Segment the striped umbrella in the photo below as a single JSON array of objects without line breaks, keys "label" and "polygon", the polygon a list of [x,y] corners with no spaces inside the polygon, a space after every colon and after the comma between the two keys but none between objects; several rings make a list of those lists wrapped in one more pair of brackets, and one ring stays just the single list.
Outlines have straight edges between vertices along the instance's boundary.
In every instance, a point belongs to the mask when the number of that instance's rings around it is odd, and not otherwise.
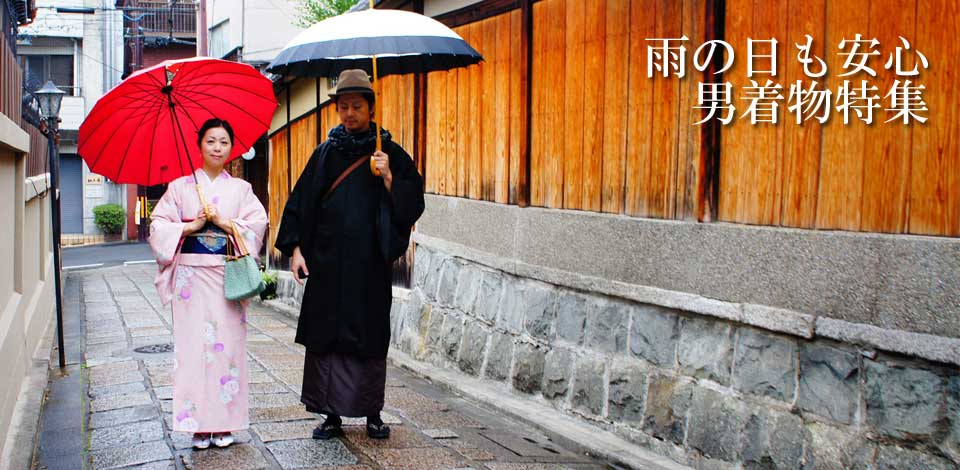
[{"label": "striped umbrella", "polygon": [[[397,10],[375,10],[370,0],[371,9],[339,15],[319,22],[295,37],[268,66],[268,72],[283,75],[336,77],[342,70],[359,68],[372,71],[374,89],[378,98],[376,102],[376,115],[381,117],[378,78],[391,74],[425,73],[472,65],[483,60],[481,55],[452,30],[434,19],[415,13]],[[380,176],[371,156],[370,166],[373,173]],[[377,150],[381,149],[380,133],[377,131]]]},{"label": "striped umbrella", "polygon": [[376,56],[377,76],[413,73],[424,73],[466,66],[480,62],[482,56],[452,30],[434,19],[415,13],[397,10],[377,10],[370,9],[339,15],[319,22],[301,33],[288,43],[267,68],[269,72],[282,75],[336,77],[343,70],[357,68],[373,70],[372,58]]}]

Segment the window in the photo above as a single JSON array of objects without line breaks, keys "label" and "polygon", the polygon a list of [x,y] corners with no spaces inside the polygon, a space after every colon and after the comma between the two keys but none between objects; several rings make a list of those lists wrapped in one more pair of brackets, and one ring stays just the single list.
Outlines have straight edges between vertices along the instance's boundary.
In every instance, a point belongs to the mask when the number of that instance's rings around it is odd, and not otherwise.
[{"label": "window", "polygon": [[72,94],[72,89],[74,85],[74,65],[73,56],[67,55],[54,55],[50,56],[34,55],[23,55],[25,88],[32,93],[44,85],[49,80],[65,91]]}]

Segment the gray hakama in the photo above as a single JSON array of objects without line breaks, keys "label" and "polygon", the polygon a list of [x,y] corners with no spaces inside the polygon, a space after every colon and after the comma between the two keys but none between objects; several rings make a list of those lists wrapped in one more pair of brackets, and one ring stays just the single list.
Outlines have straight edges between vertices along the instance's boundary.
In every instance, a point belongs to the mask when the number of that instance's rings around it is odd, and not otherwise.
[{"label": "gray hakama", "polygon": [[301,400],[306,406],[307,412],[338,415],[344,417],[357,417],[378,416],[383,407],[386,376],[386,359],[366,359],[334,352],[323,354],[314,354],[307,350],[305,360]]}]

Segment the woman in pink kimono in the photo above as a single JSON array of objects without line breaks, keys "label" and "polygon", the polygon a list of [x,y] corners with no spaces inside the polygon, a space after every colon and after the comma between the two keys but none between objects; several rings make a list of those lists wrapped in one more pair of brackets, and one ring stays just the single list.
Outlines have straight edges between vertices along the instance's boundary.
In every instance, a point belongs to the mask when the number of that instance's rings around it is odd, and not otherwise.
[{"label": "woman in pink kimono", "polygon": [[[232,431],[248,428],[248,380],[246,354],[246,303],[226,300],[223,285],[224,258],[229,240],[226,234],[234,234],[235,226],[251,254],[259,253],[268,220],[264,209],[247,182],[230,176],[224,169],[233,146],[233,131],[226,121],[211,118],[200,129],[198,140],[204,163],[193,175],[182,177],[172,182],[152,213],[149,241],[160,268],[155,282],[163,304],[172,303],[175,355],[172,373],[174,394],[173,407],[173,431],[193,433],[193,446],[202,449],[214,445],[224,448],[233,442]],[[198,195],[198,182],[207,205],[205,210]]]}]

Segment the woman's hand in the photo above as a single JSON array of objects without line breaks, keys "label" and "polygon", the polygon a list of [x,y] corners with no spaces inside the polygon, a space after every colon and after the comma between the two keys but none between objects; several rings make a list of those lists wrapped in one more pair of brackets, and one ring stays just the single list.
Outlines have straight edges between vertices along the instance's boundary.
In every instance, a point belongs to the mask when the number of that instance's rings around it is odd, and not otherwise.
[{"label": "woman's hand", "polygon": [[231,220],[220,216],[215,205],[208,204],[205,210],[207,219],[227,233],[232,235],[233,231]]},{"label": "woman's hand", "polygon": [[300,271],[302,270],[305,276],[309,276],[309,271],[304,257],[301,252],[300,247],[295,247],[293,251],[293,255],[291,258],[291,269],[294,278],[298,284],[303,285],[304,281],[300,276]]},{"label": "woman's hand", "polygon": [[204,212],[201,210],[194,220],[188,223],[184,226],[182,234],[186,236],[201,230],[206,223],[207,222],[207,218]]},{"label": "woman's hand", "polygon": [[380,171],[380,177],[383,178],[384,184],[388,191],[391,189],[392,183],[392,175],[389,164],[389,156],[385,153],[379,150],[374,152],[372,156],[375,166]]}]

